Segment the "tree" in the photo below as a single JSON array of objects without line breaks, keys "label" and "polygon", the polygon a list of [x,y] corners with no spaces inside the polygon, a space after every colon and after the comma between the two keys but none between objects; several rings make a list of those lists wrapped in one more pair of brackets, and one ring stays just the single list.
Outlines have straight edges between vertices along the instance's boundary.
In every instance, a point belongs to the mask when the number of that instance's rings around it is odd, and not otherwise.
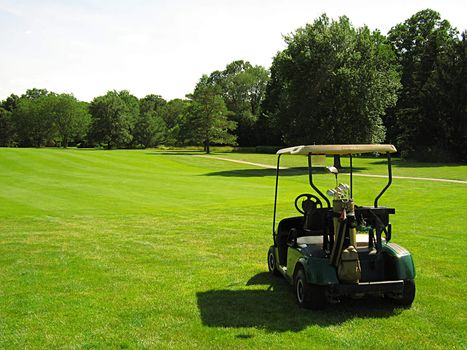
[{"label": "tree", "polygon": [[142,114],[153,111],[157,112],[161,110],[167,103],[161,96],[153,94],[151,94],[146,96],[139,101],[140,107],[140,113]]},{"label": "tree", "polygon": [[63,147],[67,147],[70,141],[76,141],[82,139],[87,132],[90,121],[90,117],[85,103],[79,101],[73,96],[69,94],[58,94],[39,89],[30,89],[18,99],[10,99],[9,105],[13,107],[13,122],[18,135],[20,145],[40,147],[49,144],[54,144],[57,140]]},{"label": "tree", "polygon": [[46,96],[50,94],[53,94],[53,92],[49,92],[47,89],[43,89],[33,88],[32,89],[28,89],[22,96],[21,94],[21,98],[24,99],[34,100],[39,98],[40,97]]},{"label": "tree", "polygon": [[5,147],[12,146],[15,142],[16,137],[14,124],[12,114],[13,111],[16,107],[19,98],[16,94],[11,94],[8,98],[0,103],[0,145]]},{"label": "tree", "polygon": [[386,109],[396,103],[396,92],[400,85],[399,81],[398,66],[390,46],[378,31],[372,32],[366,27],[355,29],[347,17],[340,17],[338,21],[330,21],[325,14],[312,23],[285,38],[287,48],[275,56],[271,69],[271,79],[268,85],[264,104],[265,114],[271,117],[283,133],[283,139],[286,144],[315,143],[376,143],[384,140],[385,132],[381,117],[385,114]]},{"label": "tree", "polygon": [[123,90],[117,93],[121,99],[122,99],[128,111],[129,125],[129,129],[131,136],[131,140],[125,146],[133,146],[133,135],[134,135],[133,131],[136,125],[137,119],[140,113],[140,106],[138,98],[130,94],[128,90]]},{"label": "tree", "polygon": [[15,137],[14,130],[14,125],[12,119],[12,113],[4,108],[0,107],[0,146],[5,147],[11,146],[14,142]]},{"label": "tree", "polygon": [[167,102],[159,95],[150,94],[146,96],[139,101],[139,106],[140,108],[139,115],[136,120],[135,126],[133,132],[133,143],[140,144],[145,148],[152,147],[165,142],[167,134],[167,128],[162,117],[162,112]]},{"label": "tree", "polygon": [[96,142],[106,144],[108,149],[115,147],[120,147],[128,145],[133,139],[132,132],[137,118],[139,114],[139,106],[138,99],[125,90],[119,92],[115,91],[110,91],[105,95],[94,98],[88,107],[92,116],[92,124],[90,132],[90,138]]},{"label": "tree", "polygon": [[88,131],[90,125],[91,119],[86,103],[78,101],[73,95],[67,94],[60,94],[58,95],[52,95],[45,97],[44,113],[50,114],[54,124],[56,132],[56,135],[60,140],[62,147],[66,148],[71,140],[76,141],[83,139]]},{"label": "tree", "polygon": [[44,89],[30,89],[17,100],[16,105],[13,111],[13,121],[20,146],[26,146],[41,147],[53,143],[53,139],[56,133],[56,127],[54,123],[53,116],[49,107],[49,97],[56,95]]},{"label": "tree", "polygon": [[17,102],[19,98],[17,95],[13,94],[11,94],[6,100],[2,101],[1,106],[1,107],[10,112],[13,112],[17,105]]},{"label": "tree", "polygon": [[161,113],[167,127],[166,144],[171,145],[184,145],[189,138],[189,127],[187,124],[187,112],[190,102],[187,100],[175,99],[170,101],[162,108]]},{"label": "tree", "polygon": [[[417,13],[401,24],[397,25],[390,30],[388,37],[392,44],[402,68],[402,88],[396,108],[391,114],[387,124],[391,128],[390,135],[394,142],[398,143],[404,155],[434,159],[445,160],[455,154],[459,154],[459,146],[457,140],[466,139],[465,132],[466,83],[465,76],[465,48],[459,40],[458,33],[447,20],[442,20],[438,12],[428,9]],[[465,133],[460,135],[459,130]],[[463,90],[464,94],[460,95]]]},{"label": "tree", "polygon": [[190,133],[191,141],[197,144],[203,144],[206,153],[210,153],[210,143],[225,144],[235,144],[235,136],[228,132],[235,129],[237,123],[228,120],[228,111],[223,99],[220,95],[218,89],[208,82],[208,78],[205,74],[198,83],[193,94],[187,96],[191,101],[188,111],[188,124],[190,128]]},{"label": "tree", "polygon": [[264,97],[267,83],[269,79],[269,72],[261,66],[253,66],[248,62],[241,60],[237,60],[227,65],[223,71],[216,71],[211,74],[208,80],[209,82],[218,86],[220,94],[223,98],[227,108],[231,112],[230,119],[235,121],[238,127],[235,133],[238,137],[238,143],[241,145],[255,145],[257,140],[255,132],[255,125],[260,114],[261,103]]},{"label": "tree", "polygon": [[464,31],[461,36],[461,40],[459,40],[456,46],[456,60],[454,61],[453,78],[453,89],[451,90],[449,106],[451,107],[451,125],[450,145],[452,153],[457,155],[457,160],[467,162],[467,86],[467,31]]},{"label": "tree", "polygon": [[136,124],[134,131],[134,139],[137,144],[141,144],[144,148],[151,147],[158,145],[162,143],[166,140],[167,128],[165,122],[161,116],[154,111],[151,111],[140,114],[138,118]]}]

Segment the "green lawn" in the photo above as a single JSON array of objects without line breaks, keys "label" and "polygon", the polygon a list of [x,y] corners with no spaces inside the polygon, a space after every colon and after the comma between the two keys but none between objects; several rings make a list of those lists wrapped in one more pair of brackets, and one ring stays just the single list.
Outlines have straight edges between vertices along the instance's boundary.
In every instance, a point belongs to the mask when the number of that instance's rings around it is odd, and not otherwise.
[{"label": "green lawn", "polygon": [[[274,170],[193,156],[196,152],[142,150],[138,151],[117,151],[38,149],[0,149],[0,349],[54,348],[261,349],[362,348],[371,346],[377,349],[411,348],[438,349],[467,347],[466,271],[467,184],[397,180],[380,201],[381,205],[395,206],[397,214],[393,218],[393,240],[413,252],[417,270],[417,296],[411,309],[396,308],[377,299],[356,300],[317,312],[299,309],[295,304],[292,291],[285,281],[267,275],[266,255],[271,239],[272,202],[274,191]],[[431,166],[395,160],[394,175],[467,179],[467,166],[455,165]],[[306,178],[293,169],[285,171],[281,184],[279,214],[293,214],[292,201],[298,193],[309,192]],[[354,177],[356,204],[371,204],[375,193],[385,184],[385,179]],[[269,164],[276,163],[273,155],[219,153],[213,155]],[[386,167],[379,160],[355,159],[355,165],[361,172],[384,173]],[[289,157],[284,165],[299,167],[306,165],[304,157]],[[333,186],[333,176],[322,174],[315,179],[322,186]]]}]

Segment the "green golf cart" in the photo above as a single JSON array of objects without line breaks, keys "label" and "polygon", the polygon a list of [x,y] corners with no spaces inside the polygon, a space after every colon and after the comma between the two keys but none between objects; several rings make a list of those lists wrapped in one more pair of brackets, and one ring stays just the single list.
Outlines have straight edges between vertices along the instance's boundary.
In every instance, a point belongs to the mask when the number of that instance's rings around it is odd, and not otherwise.
[{"label": "green golf cart", "polygon": [[[317,309],[323,308],[326,304],[339,302],[345,296],[357,298],[370,294],[383,296],[403,306],[411,306],[415,296],[415,269],[411,254],[406,249],[391,241],[392,230],[389,218],[391,214],[395,214],[395,208],[379,206],[378,201],[392,183],[391,156],[396,150],[393,145],[371,144],[369,145],[310,145],[285,148],[278,151],[273,220],[273,243],[268,252],[268,270],[275,275],[282,275],[293,286],[298,304],[306,308]],[[308,160],[308,179],[313,193],[301,193],[295,199],[295,208],[301,215],[276,220],[279,178],[281,173],[280,160],[283,155],[306,155]],[[388,173],[388,182],[375,198],[372,206],[364,206],[354,202],[352,194],[353,180],[353,156],[364,153],[383,154],[387,155]],[[336,176],[336,187],[323,194],[313,181],[314,162],[322,163],[326,156],[347,156],[350,162],[349,185],[337,182],[338,170],[334,167],[325,168]]]}]

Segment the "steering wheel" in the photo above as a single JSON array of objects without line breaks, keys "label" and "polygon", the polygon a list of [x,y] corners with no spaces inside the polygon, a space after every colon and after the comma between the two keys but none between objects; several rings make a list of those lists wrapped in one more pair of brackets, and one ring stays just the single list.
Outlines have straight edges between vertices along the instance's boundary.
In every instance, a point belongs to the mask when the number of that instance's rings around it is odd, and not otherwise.
[{"label": "steering wheel", "polygon": [[[317,207],[322,208],[322,203],[320,199],[316,196],[312,194],[304,193],[298,196],[295,200],[295,207],[299,213],[304,214],[306,209],[302,209],[304,205],[307,205],[306,201],[310,201],[312,205],[316,208]],[[298,205],[299,200],[304,197],[306,197],[306,199],[302,201],[302,207],[301,209]]]}]

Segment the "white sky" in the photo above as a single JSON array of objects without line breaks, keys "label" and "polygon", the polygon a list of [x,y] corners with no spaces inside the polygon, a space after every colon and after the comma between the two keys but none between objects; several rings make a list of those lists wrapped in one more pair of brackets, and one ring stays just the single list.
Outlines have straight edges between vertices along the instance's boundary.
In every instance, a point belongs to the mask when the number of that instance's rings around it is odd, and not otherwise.
[{"label": "white sky", "polygon": [[365,0],[318,1],[310,0],[192,0],[106,0],[102,1],[84,0],[18,0],[0,0],[0,101],[13,93],[20,95],[28,88],[43,88],[60,93],[72,93],[79,99],[88,101],[113,89],[126,89],[140,98],[151,93],[158,94],[167,99],[182,98],[192,90],[201,76],[223,68],[232,61],[242,59],[269,68],[275,54],[284,48],[282,36],[314,20],[324,12],[333,19],[346,14],[355,26],[367,25],[372,29],[380,29],[385,35],[392,26],[405,20],[418,11],[427,8],[436,10],[460,30],[467,29],[467,1],[449,0],[397,0],[389,1]]}]

